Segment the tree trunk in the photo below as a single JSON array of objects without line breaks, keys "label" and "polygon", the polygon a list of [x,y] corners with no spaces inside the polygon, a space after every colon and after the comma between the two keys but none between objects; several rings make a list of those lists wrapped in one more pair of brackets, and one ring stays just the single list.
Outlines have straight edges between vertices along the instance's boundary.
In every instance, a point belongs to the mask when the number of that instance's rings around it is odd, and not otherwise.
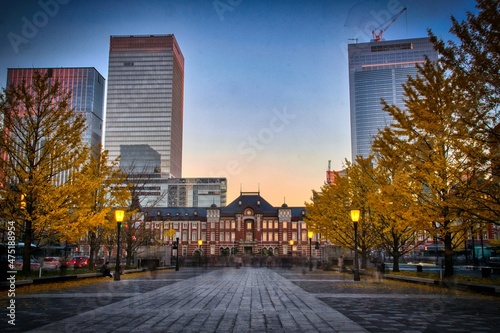
[{"label": "tree trunk", "polygon": [[31,254],[32,232],[32,222],[27,220],[25,222],[25,232],[23,238],[24,243],[23,254],[23,265],[22,272],[26,274],[29,274],[31,270],[30,260],[31,258]]},{"label": "tree trunk", "polygon": [[127,253],[126,258],[126,265],[130,267],[133,259],[133,253],[132,249],[133,247],[132,240],[130,236],[127,236],[127,243],[126,249]]},{"label": "tree trunk", "polygon": [[399,252],[397,252],[393,254],[393,272],[398,272],[400,271],[399,264],[400,255]]},{"label": "tree trunk", "polygon": [[92,231],[90,231],[88,236],[90,248],[89,251],[89,268],[93,268],[95,264],[96,247],[96,236],[94,232]]},{"label": "tree trunk", "polygon": [[444,239],[445,255],[444,261],[445,265],[444,273],[444,277],[448,277],[453,276],[454,272],[453,264],[453,260],[452,239],[451,234],[450,232],[446,232]]},{"label": "tree trunk", "polygon": [[401,256],[400,250],[400,236],[395,232],[393,227],[392,233],[393,245],[392,253],[391,251],[390,253],[393,257],[393,272],[398,272],[400,271],[399,264],[399,260]]},{"label": "tree trunk", "polygon": [[367,268],[368,256],[368,250],[364,248],[362,249],[361,258],[361,269],[365,269]]}]

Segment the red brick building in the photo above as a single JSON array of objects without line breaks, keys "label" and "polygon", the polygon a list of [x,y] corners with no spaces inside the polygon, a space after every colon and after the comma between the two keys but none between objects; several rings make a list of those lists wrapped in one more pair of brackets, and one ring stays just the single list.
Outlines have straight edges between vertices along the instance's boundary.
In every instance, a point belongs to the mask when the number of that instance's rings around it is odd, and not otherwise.
[{"label": "red brick building", "polygon": [[[208,257],[228,255],[239,253],[246,255],[255,255],[259,254],[279,256],[293,253],[294,255],[309,256],[309,243],[307,226],[303,219],[305,215],[305,207],[288,207],[285,203],[280,207],[274,207],[263,198],[259,192],[242,192],[239,197],[225,207],[218,207],[214,205],[208,208],[184,207],[144,208],[145,215],[143,224],[147,230],[151,230],[156,242],[170,245],[179,237],[179,255],[185,257],[193,256],[201,250],[202,255]],[[317,240],[318,235],[314,235],[312,239],[312,257],[319,257],[320,251],[315,249],[314,245]]]}]

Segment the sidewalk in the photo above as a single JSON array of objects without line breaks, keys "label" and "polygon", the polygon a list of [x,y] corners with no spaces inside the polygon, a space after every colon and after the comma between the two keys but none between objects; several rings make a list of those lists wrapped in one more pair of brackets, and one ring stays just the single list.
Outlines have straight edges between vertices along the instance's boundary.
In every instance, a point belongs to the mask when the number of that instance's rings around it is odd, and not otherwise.
[{"label": "sidewalk", "polygon": [[[226,268],[217,270],[144,293],[71,317],[44,326],[31,332],[159,332],[233,332],[237,333],[254,332],[367,332],[364,328],[273,271],[265,268]],[[124,281],[115,281],[119,284]]]}]

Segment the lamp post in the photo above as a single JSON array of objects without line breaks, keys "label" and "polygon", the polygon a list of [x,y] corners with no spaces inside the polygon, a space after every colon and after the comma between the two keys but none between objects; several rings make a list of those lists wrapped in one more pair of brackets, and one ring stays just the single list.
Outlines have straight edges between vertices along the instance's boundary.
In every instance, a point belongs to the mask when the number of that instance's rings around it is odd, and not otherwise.
[{"label": "lamp post", "polygon": [[357,247],[358,249],[357,238],[357,233],[358,223],[360,215],[360,210],[351,210],[351,218],[354,224],[354,252],[355,250],[354,257],[354,281],[360,281],[359,268],[358,258],[358,254]]},{"label": "lamp post", "polygon": [[117,248],[116,261],[114,278],[115,282],[120,280],[120,234],[122,222],[124,218],[124,213],[126,213],[122,210],[116,210],[115,213],[115,217],[117,224]]},{"label": "lamp post", "polygon": [[180,246],[179,242],[179,238],[177,236],[176,241],[176,262],[175,271],[179,271],[179,246]]},{"label": "lamp post", "polygon": [[289,268],[292,268],[293,264],[292,263],[293,253],[293,249],[294,241],[292,240],[289,241],[290,249],[290,261],[289,265],[290,264]]},{"label": "lamp post", "polygon": [[201,268],[202,260],[202,248],[203,240],[199,239],[198,241],[199,251],[200,252],[199,265]]},{"label": "lamp post", "polygon": [[312,261],[312,241],[313,233],[312,231],[308,231],[309,245],[310,258],[309,263],[309,271],[312,271],[313,266]]}]

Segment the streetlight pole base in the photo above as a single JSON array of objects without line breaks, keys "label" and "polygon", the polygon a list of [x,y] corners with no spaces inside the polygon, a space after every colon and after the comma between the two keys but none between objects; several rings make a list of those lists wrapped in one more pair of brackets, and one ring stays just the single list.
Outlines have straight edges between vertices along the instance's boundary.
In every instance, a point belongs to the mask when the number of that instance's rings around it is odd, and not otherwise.
[{"label": "streetlight pole base", "polygon": [[114,281],[120,281],[120,268],[121,270],[120,263],[120,242],[121,222],[117,222],[117,248],[116,263],[115,268]]},{"label": "streetlight pole base", "polygon": [[176,238],[176,248],[177,246],[176,253],[176,262],[175,271],[179,271],[179,253],[178,255],[179,249],[179,238]]}]

